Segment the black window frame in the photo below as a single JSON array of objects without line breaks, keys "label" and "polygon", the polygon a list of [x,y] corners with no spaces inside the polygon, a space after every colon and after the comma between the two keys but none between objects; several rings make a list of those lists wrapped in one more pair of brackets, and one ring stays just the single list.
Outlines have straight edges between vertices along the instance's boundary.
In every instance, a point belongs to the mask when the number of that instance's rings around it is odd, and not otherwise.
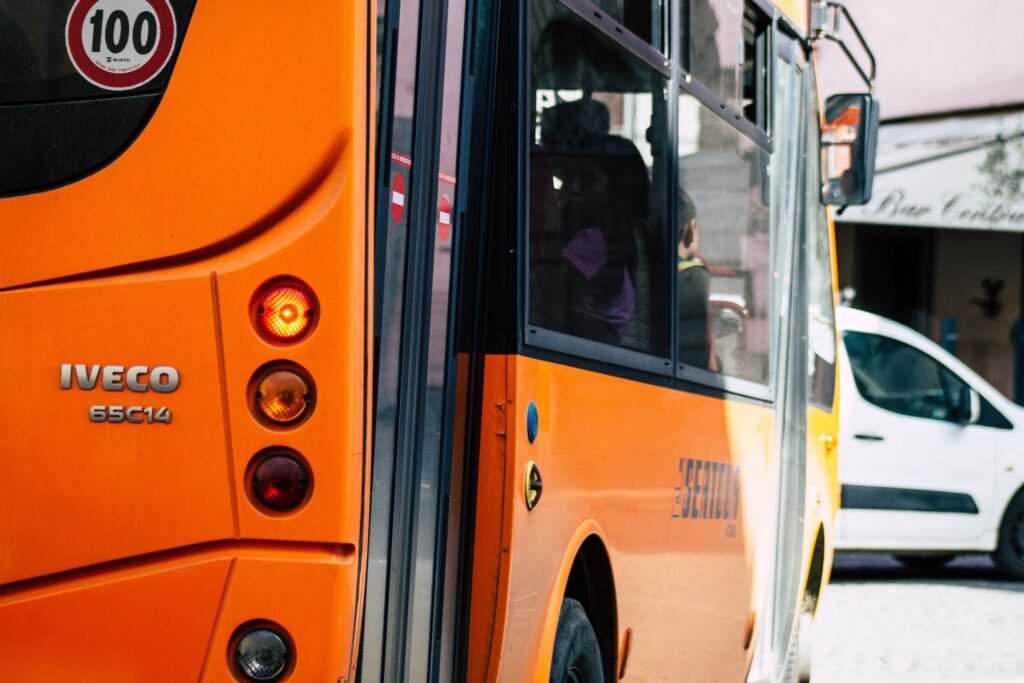
[{"label": "black window frame", "polygon": [[[529,222],[530,192],[529,133],[531,129],[532,106],[522,107],[519,120],[519,173],[518,180],[520,191],[518,244],[520,255],[518,262],[520,353],[528,353],[530,347],[665,377],[670,377],[673,371],[671,343],[668,356],[661,357],[536,326],[529,323]],[[667,81],[669,93],[672,88],[672,74],[671,63],[663,54],[621,25],[588,0],[558,0],[558,4],[603,34],[608,39],[629,53]],[[528,102],[531,67],[530,36],[528,32],[530,7],[529,3],[524,3],[522,29],[520,40],[520,102]],[[675,145],[674,127],[671,123],[675,110],[669,98],[669,149]],[[670,202],[669,221],[674,217]],[[674,181],[675,171],[671,170],[670,175]]]}]

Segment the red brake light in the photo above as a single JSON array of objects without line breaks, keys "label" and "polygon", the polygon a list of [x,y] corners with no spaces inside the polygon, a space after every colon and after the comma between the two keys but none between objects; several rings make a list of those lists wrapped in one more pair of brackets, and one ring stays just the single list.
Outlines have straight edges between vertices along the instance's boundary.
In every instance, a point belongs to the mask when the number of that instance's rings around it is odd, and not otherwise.
[{"label": "red brake light", "polygon": [[285,282],[267,286],[260,290],[255,301],[255,325],[259,333],[271,341],[284,342],[295,342],[305,337],[313,328],[317,313],[315,301],[307,287],[293,282]]}]

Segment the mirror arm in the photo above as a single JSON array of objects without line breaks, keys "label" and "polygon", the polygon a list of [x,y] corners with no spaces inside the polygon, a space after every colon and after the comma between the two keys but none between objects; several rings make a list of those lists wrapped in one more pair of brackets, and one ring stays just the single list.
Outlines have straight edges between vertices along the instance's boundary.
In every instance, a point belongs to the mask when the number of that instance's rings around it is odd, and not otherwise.
[{"label": "mirror arm", "polygon": [[[870,94],[874,92],[874,87],[873,78],[866,73],[860,64],[855,58],[843,40],[835,35],[829,34],[824,34],[820,37],[829,40],[839,45],[850,62],[867,86]],[[872,57],[872,73],[874,72],[873,59]]]},{"label": "mirror arm", "polygon": [[[834,0],[816,0],[813,7],[814,15],[814,27],[811,37],[811,42],[823,39],[827,39],[839,45],[848,59],[867,86],[870,93],[874,93],[874,83],[876,76],[876,63],[875,58],[867,43],[855,22],[844,5]],[[855,57],[846,44],[838,35],[838,17],[840,13],[844,16],[852,29],[853,33],[868,59],[869,67],[868,72]],[[828,16],[829,10],[834,10],[833,19],[829,28]]]}]

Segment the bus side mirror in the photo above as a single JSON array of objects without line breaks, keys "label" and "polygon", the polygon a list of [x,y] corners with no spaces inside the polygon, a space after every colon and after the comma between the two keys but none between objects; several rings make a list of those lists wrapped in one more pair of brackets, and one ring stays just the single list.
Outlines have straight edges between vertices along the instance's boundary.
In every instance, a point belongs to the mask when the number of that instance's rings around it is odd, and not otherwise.
[{"label": "bus side mirror", "polygon": [[866,204],[871,199],[875,160],[879,116],[877,102],[868,94],[840,94],[829,97],[826,102],[824,127],[821,132],[822,174],[823,181],[822,200],[824,204],[841,206]]}]

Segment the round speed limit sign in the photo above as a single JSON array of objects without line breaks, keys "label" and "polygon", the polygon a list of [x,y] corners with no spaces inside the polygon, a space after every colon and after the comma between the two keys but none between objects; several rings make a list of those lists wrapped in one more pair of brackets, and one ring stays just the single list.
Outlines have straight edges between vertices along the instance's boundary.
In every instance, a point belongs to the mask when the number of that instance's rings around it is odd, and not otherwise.
[{"label": "round speed limit sign", "polygon": [[68,16],[65,35],[67,51],[72,62],[79,73],[92,84],[108,90],[129,90],[147,83],[161,72],[172,56],[177,37],[175,16],[169,0],[76,0]]}]

